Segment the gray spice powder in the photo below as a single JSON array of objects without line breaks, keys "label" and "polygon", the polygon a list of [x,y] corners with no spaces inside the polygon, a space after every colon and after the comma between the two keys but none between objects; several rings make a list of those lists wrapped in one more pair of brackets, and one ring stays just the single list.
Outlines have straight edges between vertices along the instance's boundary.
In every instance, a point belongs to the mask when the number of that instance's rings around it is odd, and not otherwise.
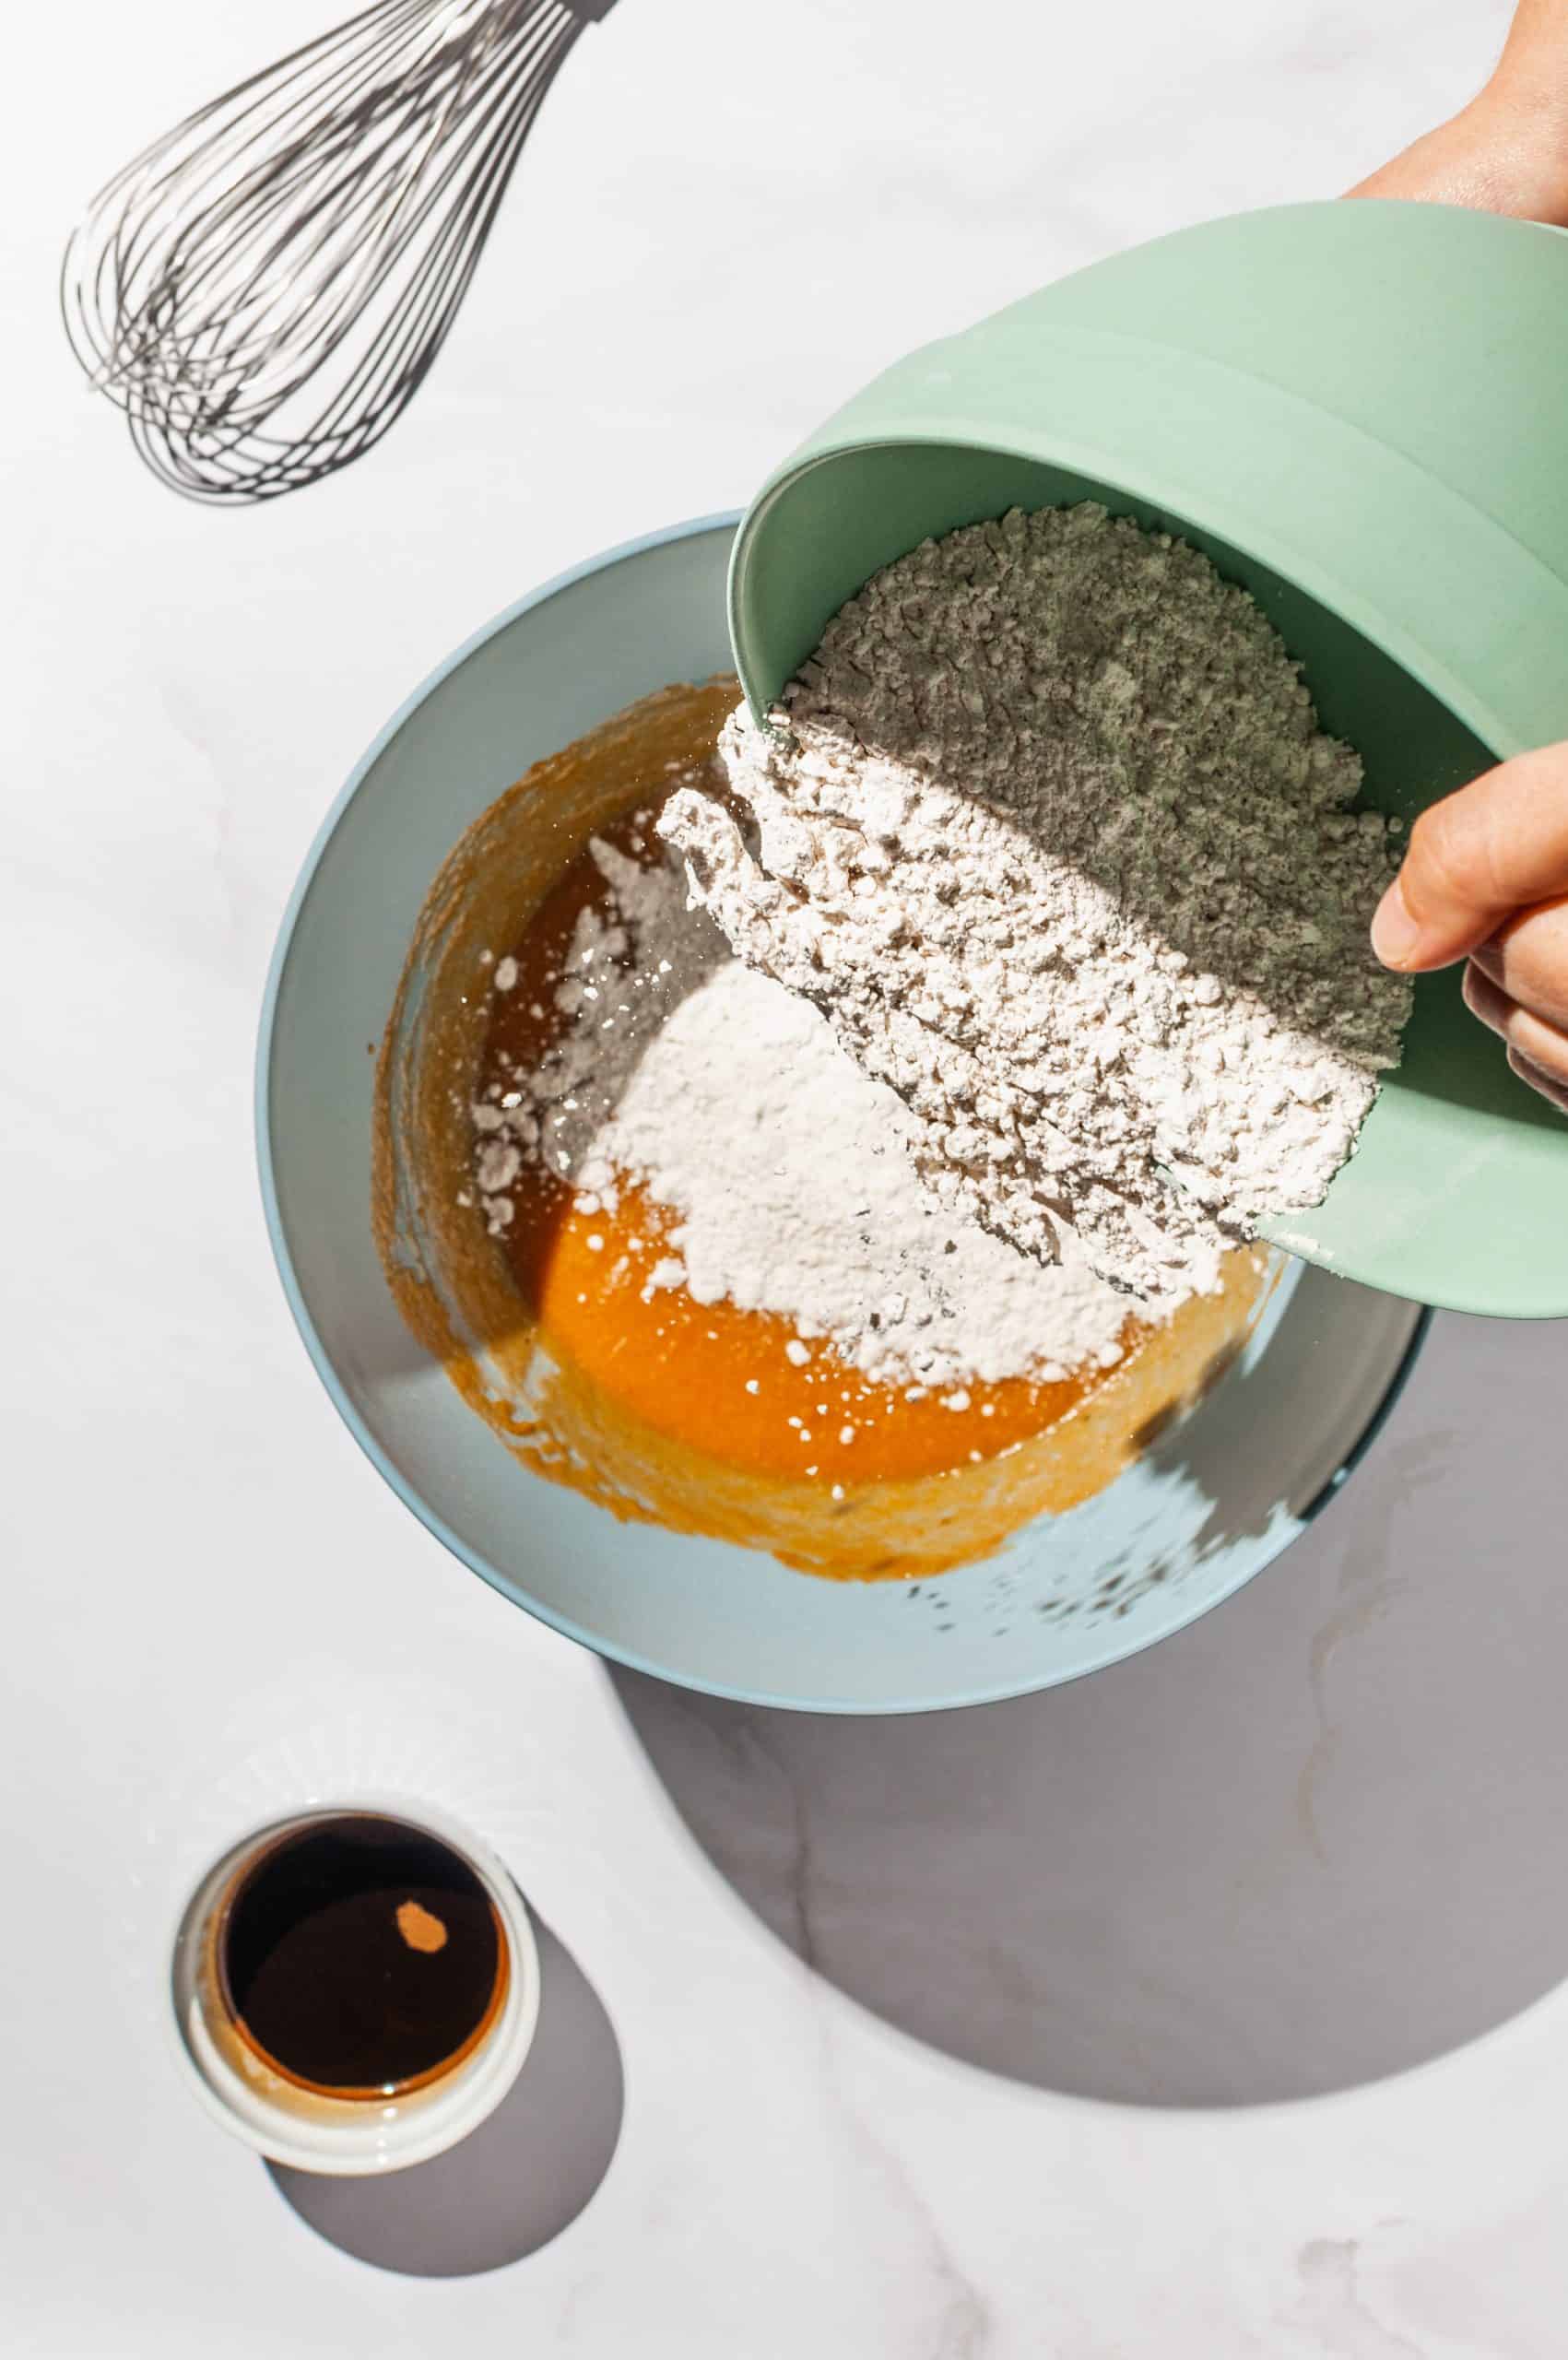
[{"label": "gray spice powder", "polygon": [[720,744],[730,795],[685,789],[666,806],[660,829],[684,858],[690,886],[744,960],[812,999],[865,1070],[898,1092],[916,1119],[916,1164],[929,1187],[1042,1261],[1055,1260],[1072,1229],[1094,1267],[1115,1284],[1157,1302],[1216,1285],[1220,1252],[1269,1214],[1320,1202],[1398,1051],[1410,986],[1374,962],[1366,928],[1397,859],[1390,822],[1350,808],[1362,780],[1358,756],[1322,732],[1296,667],[1259,608],[1194,549],[1087,503],[961,529],[892,563],[841,611],[764,728],[737,712]]}]

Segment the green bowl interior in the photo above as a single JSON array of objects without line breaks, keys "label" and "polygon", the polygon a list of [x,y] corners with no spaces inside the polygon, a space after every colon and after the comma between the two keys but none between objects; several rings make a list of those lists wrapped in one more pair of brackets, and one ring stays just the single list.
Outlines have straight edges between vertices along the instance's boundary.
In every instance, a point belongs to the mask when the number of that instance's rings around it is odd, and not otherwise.
[{"label": "green bowl interior", "polygon": [[[755,705],[766,704],[818,643],[830,617],[880,568],[927,538],[1006,512],[1092,500],[1196,545],[1258,601],[1300,664],[1325,726],[1357,747],[1366,766],[1365,801],[1406,820],[1491,765],[1497,757],[1430,689],[1334,610],[1256,557],[1192,520],[1116,486],[1013,452],[953,441],[856,444],[808,460],[765,493],[747,521],[731,581],[731,622],[741,670]],[[1270,1225],[1274,1240],[1324,1266],[1412,1298],[1461,1309],[1529,1316],[1568,1314],[1568,1125],[1509,1071],[1494,1040],[1464,1009],[1457,968],[1419,980],[1401,1066],[1385,1086],[1353,1157],[1319,1209]]]}]

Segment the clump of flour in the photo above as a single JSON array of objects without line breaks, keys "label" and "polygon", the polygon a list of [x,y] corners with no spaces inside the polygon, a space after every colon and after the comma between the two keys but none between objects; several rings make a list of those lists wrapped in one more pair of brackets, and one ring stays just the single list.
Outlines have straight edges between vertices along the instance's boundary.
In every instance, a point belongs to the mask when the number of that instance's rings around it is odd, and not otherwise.
[{"label": "clump of flour", "polygon": [[896,1094],[856,1067],[810,1003],[736,960],[672,865],[644,866],[600,840],[591,849],[609,891],[581,913],[553,995],[563,1027],[538,1061],[474,1105],[477,1175],[491,1230],[501,1233],[513,1219],[513,1186],[529,1162],[569,1183],[583,1211],[612,1209],[623,1186],[635,1182],[670,1218],[643,1284],[650,1293],[683,1286],[692,1299],[781,1314],[795,1325],[789,1357],[803,1365],[821,1339],[869,1380],[940,1392],[955,1410],[968,1407],[965,1385],[1024,1375],[1045,1382],[1121,1359],[1127,1304],[1074,1256],[1049,1268],[1022,1255],[924,1186],[914,1164],[918,1125]]},{"label": "clump of flour", "polygon": [[764,727],[737,712],[720,741],[730,796],[692,786],[673,796],[659,823],[739,959],[816,1004],[858,1064],[909,1108],[908,1154],[938,1200],[1049,1263],[1073,1233],[1096,1268],[1119,1286],[1158,1301],[1216,1286],[1223,1246],[1255,1233],[1258,1217],[1320,1202],[1398,1051],[1410,986],[1374,962],[1367,925],[1397,859],[1382,817],[1350,809],[1362,778],[1357,755],[1319,730],[1307,690],[1262,610],[1192,548],[1087,503],[962,529],[891,564],[842,610]]}]

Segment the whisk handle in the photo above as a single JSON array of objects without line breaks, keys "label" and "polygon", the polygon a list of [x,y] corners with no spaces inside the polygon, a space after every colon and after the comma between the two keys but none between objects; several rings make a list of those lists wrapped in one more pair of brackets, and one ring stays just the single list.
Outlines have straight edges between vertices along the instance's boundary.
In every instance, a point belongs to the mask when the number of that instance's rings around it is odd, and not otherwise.
[{"label": "whisk handle", "polygon": [[561,0],[569,12],[585,23],[601,21],[616,4],[616,0]]}]

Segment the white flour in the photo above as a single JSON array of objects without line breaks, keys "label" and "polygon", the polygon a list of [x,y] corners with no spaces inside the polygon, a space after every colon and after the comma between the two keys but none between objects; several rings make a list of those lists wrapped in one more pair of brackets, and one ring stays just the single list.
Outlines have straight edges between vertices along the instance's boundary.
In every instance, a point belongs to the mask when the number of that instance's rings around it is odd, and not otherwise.
[{"label": "white flour", "polygon": [[1165,1302],[1216,1284],[1222,1246],[1254,1233],[1258,1216],[1316,1204],[1351,1148],[1384,1069],[1397,1062],[1410,985],[1376,965],[1366,929],[1397,858],[1382,818],[1348,810],[1362,773],[1352,750],[1322,734],[1295,667],[1258,607],[1192,549],[1087,504],[963,529],[892,564],[843,609],[764,729],[735,714],[721,743],[732,799],[695,787],[676,795],[659,822],[740,959],[817,1004],[866,1073],[896,1090],[914,1119],[901,1137],[940,1200],[1048,1263],[1073,1231],[1096,1268],[1121,1287]]},{"label": "white flour", "polygon": [[1075,1257],[1051,1268],[1023,1256],[922,1186],[912,1155],[917,1126],[896,1094],[858,1069],[812,1006],[736,960],[672,867],[645,867],[600,842],[593,853],[612,891],[612,909],[583,912],[554,997],[568,1026],[539,1065],[475,1106],[477,1168],[492,1229],[504,1230],[514,1215],[508,1189],[527,1160],[543,1157],[589,1214],[613,1205],[620,1186],[632,1179],[674,1217],[645,1283],[651,1292],[682,1284],[693,1299],[782,1314],[796,1326],[789,1354],[803,1363],[821,1338],[869,1379],[940,1392],[955,1410],[968,1407],[965,1385],[1024,1374],[1046,1380],[1119,1359],[1127,1304]]}]

